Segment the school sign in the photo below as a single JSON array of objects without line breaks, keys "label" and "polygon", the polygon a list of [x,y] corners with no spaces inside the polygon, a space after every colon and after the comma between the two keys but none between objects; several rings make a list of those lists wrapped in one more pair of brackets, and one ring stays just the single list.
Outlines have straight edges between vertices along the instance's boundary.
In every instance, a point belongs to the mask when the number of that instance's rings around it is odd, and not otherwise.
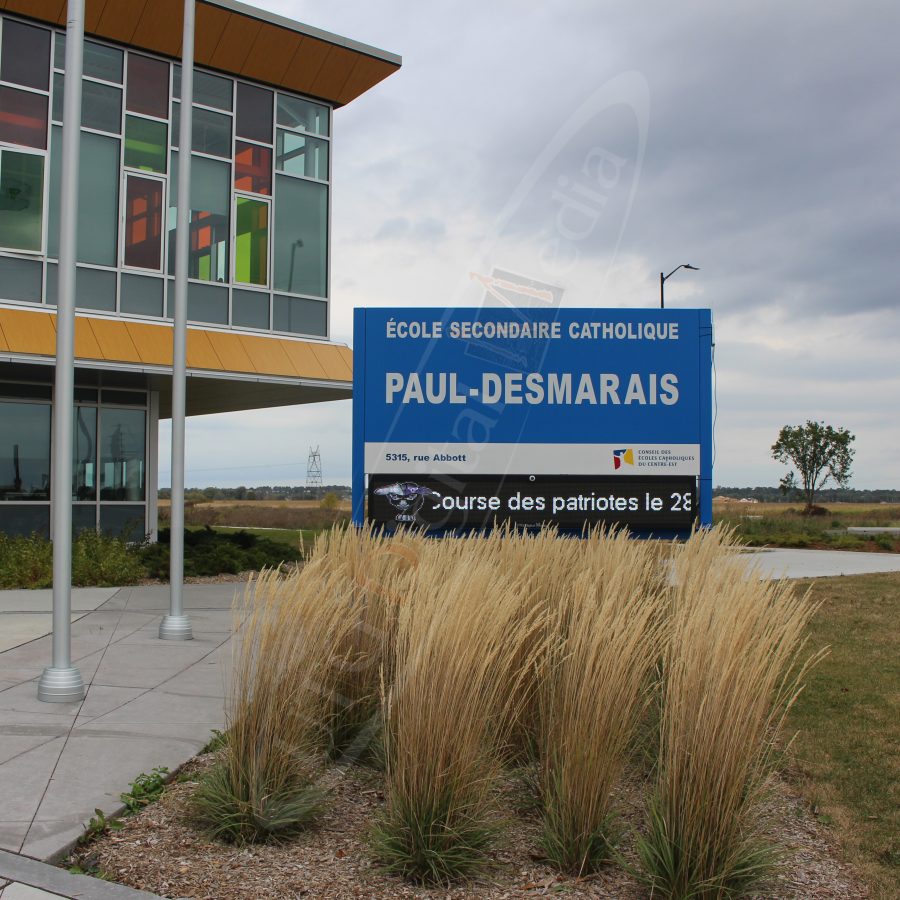
[{"label": "school sign", "polygon": [[710,310],[534,309],[486,308],[355,309],[354,328],[353,520],[361,525],[368,497],[368,518],[387,527],[486,528],[507,520],[523,527],[555,522],[561,529],[580,531],[586,524],[619,523],[643,533],[668,534],[711,522],[712,476],[712,323]]}]

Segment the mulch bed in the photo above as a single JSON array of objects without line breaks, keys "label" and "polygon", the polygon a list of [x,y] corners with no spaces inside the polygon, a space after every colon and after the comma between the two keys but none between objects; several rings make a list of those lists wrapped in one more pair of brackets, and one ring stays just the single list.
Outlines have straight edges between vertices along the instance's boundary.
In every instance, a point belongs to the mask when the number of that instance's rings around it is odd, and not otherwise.
[{"label": "mulch bed", "polygon": [[[611,864],[596,876],[580,879],[560,875],[541,861],[539,849],[540,820],[519,781],[511,778],[500,790],[498,800],[508,834],[483,878],[465,884],[425,889],[380,871],[369,850],[366,833],[384,803],[382,775],[361,767],[332,767],[322,775],[330,799],[327,811],[314,829],[290,841],[238,849],[212,841],[192,825],[187,810],[198,777],[214,758],[207,754],[188,763],[158,802],[125,820],[121,830],[110,832],[77,851],[71,860],[86,869],[99,870],[117,882],[172,898],[203,900],[259,900],[263,898],[433,898],[441,900],[531,898],[560,893],[572,898],[611,898],[635,900],[649,895],[623,868]],[[767,888],[756,896],[790,900],[867,898],[871,894],[850,869],[837,860],[822,827],[785,782],[779,782],[766,812],[766,828],[789,852],[788,860]],[[626,829],[633,831],[641,825],[641,783],[635,777],[622,785],[616,798]],[[633,862],[633,840],[626,839],[622,856]]]}]

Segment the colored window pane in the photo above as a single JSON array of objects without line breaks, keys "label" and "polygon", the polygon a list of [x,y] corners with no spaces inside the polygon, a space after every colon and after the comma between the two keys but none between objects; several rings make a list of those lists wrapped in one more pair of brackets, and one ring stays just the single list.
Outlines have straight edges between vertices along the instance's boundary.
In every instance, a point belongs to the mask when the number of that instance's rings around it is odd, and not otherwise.
[{"label": "colored window pane", "polygon": [[226,158],[231,158],[231,117],[226,115],[195,107],[193,111],[192,134],[192,145],[194,151]]},{"label": "colored window pane", "polygon": [[271,144],[272,138],[272,113],[273,97],[272,92],[267,90],[243,83],[237,82],[236,136]]},{"label": "colored window pane", "polygon": [[119,49],[96,43],[92,41],[85,41],[84,45],[83,66],[83,75],[114,82],[118,84],[122,84],[123,60],[123,52]]},{"label": "colored window pane", "polygon": [[195,70],[193,88],[194,94],[193,101],[196,103],[228,111],[232,111],[232,80]]},{"label": "colored window pane", "polygon": [[235,258],[235,280],[241,283],[265,286],[268,282],[268,253],[269,205],[267,201],[238,197],[236,201]]},{"label": "colored window pane", "polygon": [[[90,81],[84,81],[82,93],[82,126],[103,131],[119,134],[121,129],[121,111],[122,93],[120,89]],[[56,99],[54,95],[54,112],[56,108]]]},{"label": "colored window pane", "polygon": [[129,53],[127,69],[127,89],[126,108],[130,111],[167,119],[168,113],[169,81],[169,64],[163,61],[149,58],[135,53]]},{"label": "colored window pane", "polygon": [[327,220],[328,198],[326,185],[278,174],[276,181],[274,220],[274,283],[275,290],[326,297],[327,275]]},{"label": "colored window pane", "polygon": [[[206,281],[225,282],[229,281],[228,264],[230,190],[230,164],[194,156],[191,163],[189,262],[188,267],[189,277]],[[169,250],[168,274],[174,274],[175,260],[175,233],[178,184],[177,172],[178,154],[172,152],[172,171],[168,218]]]},{"label": "colored window pane", "polygon": [[0,141],[41,149],[46,149],[47,133],[48,97],[7,87],[0,87]]},{"label": "colored window pane", "polygon": [[115,266],[117,259],[117,235],[119,188],[119,140],[91,133],[81,132],[79,187],[79,198],[77,251],[78,261],[100,265]]},{"label": "colored window pane", "polygon": [[328,180],[328,143],[321,140],[278,129],[276,149],[276,169],[289,174]]},{"label": "colored window pane", "polygon": [[73,433],[72,499],[78,501],[96,500],[96,464],[97,436],[96,429],[97,411],[95,407],[80,407],[75,408],[75,419]]},{"label": "colored window pane", "polygon": [[283,127],[325,136],[329,135],[329,112],[328,107],[295,97],[279,94],[277,106],[277,124]]},{"label": "colored window pane", "polygon": [[164,173],[166,169],[166,156],[167,126],[163,123],[157,122],[126,115],[125,142],[125,165],[129,167]]},{"label": "colored window pane", "polygon": [[235,186],[238,190],[267,195],[271,195],[272,173],[272,152],[269,148],[236,141],[235,146]]},{"label": "colored window pane", "polygon": [[101,500],[144,500],[145,439],[145,425],[146,413],[142,410],[102,407],[100,417],[99,483]]},{"label": "colored window pane", "polygon": [[269,329],[269,293],[235,289],[232,292],[232,325],[242,327]]},{"label": "colored window pane", "polygon": [[152,269],[161,269],[163,199],[163,185],[161,181],[134,176],[128,176],[126,190],[125,226],[124,247],[124,265]]},{"label": "colored window pane", "polygon": [[50,31],[6,18],[3,23],[2,46],[0,50],[0,79],[36,89],[47,90],[49,85]]},{"label": "colored window pane", "polygon": [[4,149],[0,154],[0,246],[12,249],[41,251],[44,162],[43,157]]},{"label": "colored window pane", "polygon": [[0,402],[0,432],[3,436],[0,449],[0,500],[47,500],[49,496],[50,472],[50,438],[51,408],[48,404]]}]

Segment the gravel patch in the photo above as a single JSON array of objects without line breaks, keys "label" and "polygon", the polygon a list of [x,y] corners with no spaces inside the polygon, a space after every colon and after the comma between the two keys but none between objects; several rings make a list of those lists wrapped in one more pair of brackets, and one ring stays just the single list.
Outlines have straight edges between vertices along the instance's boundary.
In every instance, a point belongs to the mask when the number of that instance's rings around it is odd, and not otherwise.
[{"label": "gravel patch", "polygon": [[[580,879],[559,875],[541,861],[538,845],[540,821],[519,781],[511,779],[499,790],[498,805],[508,833],[483,877],[465,884],[431,889],[411,885],[380,870],[369,854],[367,832],[384,803],[381,774],[367,768],[331,767],[322,777],[330,798],[328,809],[315,829],[288,842],[238,849],[212,841],[191,825],[187,810],[195,781],[173,782],[158,802],[125,821],[122,829],[106,835],[76,853],[75,859],[84,868],[99,869],[118,882],[167,897],[200,900],[253,900],[309,897],[348,900],[352,898],[431,898],[445,900],[527,898],[561,894],[571,898],[612,898],[630,900],[647,897],[647,892],[622,868],[612,864],[596,876]],[[786,864],[758,896],[783,900],[852,900],[871,897],[869,892],[850,868],[838,861],[823,829],[788,785],[779,781],[766,812],[766,829],[790,852]],[[621,785],[616,799],[626,828],[633,832],[641,823],[641,783],[636,778]],[[195,758],[181,773],[195,779],[212,760],[212,756]],[[627,862],[635,859],[629,839],[621,850]]]}]

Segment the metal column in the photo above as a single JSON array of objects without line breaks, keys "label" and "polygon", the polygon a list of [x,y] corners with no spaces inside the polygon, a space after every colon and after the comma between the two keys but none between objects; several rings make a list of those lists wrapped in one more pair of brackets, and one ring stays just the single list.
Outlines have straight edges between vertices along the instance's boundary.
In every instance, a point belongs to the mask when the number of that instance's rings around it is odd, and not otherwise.
[{"label": "metal column", "polygon": [[38,699],[47,702],[78,702],[84,698],[85,688],[80,672],[71,662],[72,486],[72,450],[74,387],[74,344],[78,193],[84,21],[84,0],[69,0],[67,7],[63,149],[61,172],[60,223],[55,383],[53,399],[52,460],[52,482],[51,486],[53,558],[52,665],[44,669],[38,684]]},{"label": "metal column", "polygon": [[193,638],[190,618],[184,614],[183,601],[184,539],[184,486],[186,375],[186,340],[189,232],[190,164],[191,159],[195,10],[194,0],[184,1],[178,177],[173,350],[171,456],[170,611],[164,616],[159,629],[159,638],[166,640],[189,640]]}]

